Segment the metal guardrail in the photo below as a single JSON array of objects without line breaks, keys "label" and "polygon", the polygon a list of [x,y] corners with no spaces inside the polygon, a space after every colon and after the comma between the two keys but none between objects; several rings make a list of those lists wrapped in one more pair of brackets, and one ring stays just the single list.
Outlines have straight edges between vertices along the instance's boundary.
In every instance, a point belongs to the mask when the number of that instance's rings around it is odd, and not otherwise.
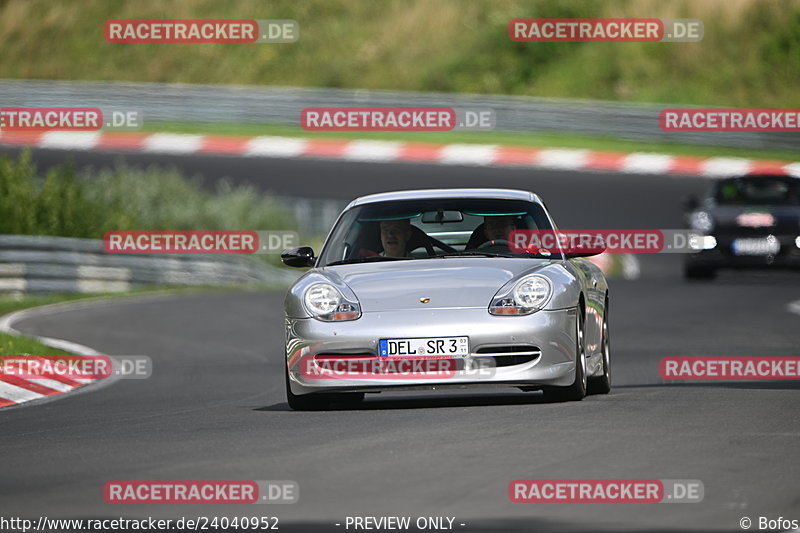
[{"label": "metal guardrail", "polygon": [[271,282],[290,283],[299,276],[297,271],[270,266],[254,258],[242,256],[142,255],[118,255],[106,253],[100,240],[41,236],[13,235],[0,235],[0,293],[78,292],[83,293],[118,292],[141,286],[156,285],[227,285]]},{"label": "metal guardrail", "polygon": [[335,199],[323,199],[294,197],[274,196],[275,200],[292,212],[294,220],[297,222],[298,230],[302,238],[315,237],[326,237],[339,215],[349,202]]},{"label": "metal guardrail", "polygon": [[479,95],[366,90],[317,89],[309,88],[241,86],[17,80],[0,80],[0,106],[91,106],[109,109],[139,110],[143,112],[143,120],[148,123],[171,121],[215,123],[285,124],[298,125],[302,108],[317,106],[447,106],[463,108],[491,108],[496,112],[496,130],[511,132],[564,133],[616,137],[621,139],[688,143],[753,148],[800,149],[800,133],[709,133],[665,132],[659,128],[658,116],[661,109],[668,107],[689,107],[681,105],[662,105],[495,95]]}]

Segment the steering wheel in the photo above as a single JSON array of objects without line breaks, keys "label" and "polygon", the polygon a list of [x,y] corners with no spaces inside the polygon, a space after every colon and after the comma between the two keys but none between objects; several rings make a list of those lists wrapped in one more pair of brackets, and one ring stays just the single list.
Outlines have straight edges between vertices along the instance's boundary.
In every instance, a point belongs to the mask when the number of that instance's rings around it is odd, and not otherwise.
[{"label": "steering wheel", "polygon": [[478,246],[476,250],[486,249],[487,248],[497,246],[505,246],[507,249],[509,246],[509,241],[502,239],[495,239],[491,240],[488,240]]}]

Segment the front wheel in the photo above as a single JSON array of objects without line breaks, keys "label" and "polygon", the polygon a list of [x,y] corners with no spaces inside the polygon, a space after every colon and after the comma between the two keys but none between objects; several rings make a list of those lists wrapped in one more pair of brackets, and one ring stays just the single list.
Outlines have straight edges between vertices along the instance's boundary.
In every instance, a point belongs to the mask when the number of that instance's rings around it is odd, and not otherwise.
[{"label": "front wheel", "polygon": [[576,345],[575,378],[573,384],[567,387],[558,387],[545,390],[545,396],[556,401],[581,401],[586,395],[587,390],[586,365],[584,333],[585,318],[584,314],[580,306],[577,308]]},{"label": "front wheel", "polygon": [[601,339],[603,372],[601,376],[589,379],[587,390],[588,394],[607,394],[611,391],[610,368],[610,338],[608,322],[608,301],[606,300],[605,304],[602,331],[602,341]]}]

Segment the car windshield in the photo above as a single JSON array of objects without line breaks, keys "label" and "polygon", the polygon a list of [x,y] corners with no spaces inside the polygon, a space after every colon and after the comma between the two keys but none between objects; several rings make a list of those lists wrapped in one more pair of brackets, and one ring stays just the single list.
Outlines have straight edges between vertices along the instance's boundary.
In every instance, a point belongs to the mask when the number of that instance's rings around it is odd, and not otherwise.
[{"label": "car windshield", "polygon": [[523,251],[509,244],[514,230],[534,230],[547,231],[553,229],[543,208],[538,203],[516,200],[455,198],[410,200],[368,204],[351,209],[341,217],[326,243],[320,256],[319,266],[399,260],[415,260],[464,256],[491,257],[551,258],[551,252],[547,250]]},{"label": "car windshield", "polygon": [[714,199],[718,205],[800,205],[800,180],[795,178],[779,176],[753,176],[722,180],[715,186]]}]

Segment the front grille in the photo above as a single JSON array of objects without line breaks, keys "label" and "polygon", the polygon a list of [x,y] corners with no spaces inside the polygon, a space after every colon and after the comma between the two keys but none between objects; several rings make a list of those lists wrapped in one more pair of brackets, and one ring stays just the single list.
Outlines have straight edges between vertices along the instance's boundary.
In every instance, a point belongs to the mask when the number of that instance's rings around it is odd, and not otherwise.
[{"label": "front grille", "polygon": [[530,355],[534,353],[538,354],[542,353],[538,347],[531,345],[523,345],[509,345],[485,346],[477,350],[475,353],[479,355]]},{"label": "front grille", "polygon": [[529,345],[499,345],[497,346],[486,346],[477,350],[474,354],[483,357],[489,357],[493,360],[495,367],[505,367],[523,364],[534,361],[541,356],[541,351],[537,346]]}]

